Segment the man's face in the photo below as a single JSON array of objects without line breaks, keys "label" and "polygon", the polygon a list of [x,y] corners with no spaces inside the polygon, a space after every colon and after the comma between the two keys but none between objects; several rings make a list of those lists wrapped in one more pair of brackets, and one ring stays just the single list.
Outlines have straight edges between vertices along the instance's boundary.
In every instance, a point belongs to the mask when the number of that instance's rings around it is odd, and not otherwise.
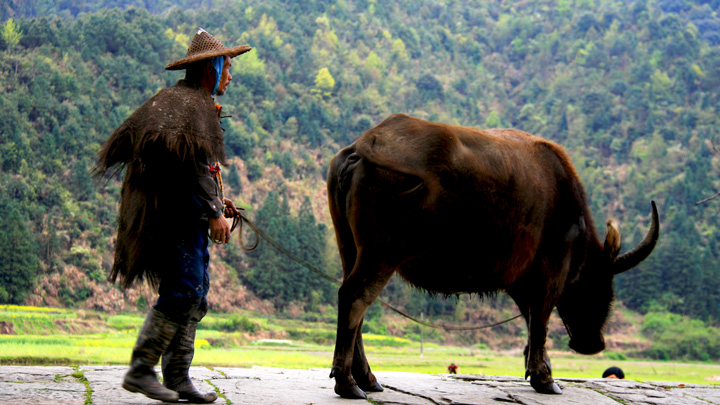
[{"label": "man's face", "polygon": [[225,59],[222,72],[221,74],[220,81],[218,86],[217,95],[222,95],[226,92],[227,86],[232,79],[230,72],[230,68],[232,65],[231,59],[229,56],[225,56]]}]

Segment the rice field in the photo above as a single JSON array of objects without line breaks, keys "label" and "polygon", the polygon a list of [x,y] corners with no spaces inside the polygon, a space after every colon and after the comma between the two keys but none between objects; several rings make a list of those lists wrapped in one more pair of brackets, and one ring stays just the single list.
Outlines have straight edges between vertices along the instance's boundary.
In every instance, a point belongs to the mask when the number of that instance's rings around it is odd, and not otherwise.
[{"label": "rice field", "polygon": [[[129,363],[131,350],[144,319],[144,314],[128,314],[110,315],[89,311],[0,305],[0,325],[12,323],[13,333],[0,335],[0,365],[124,365]],[[293,320],[270,319],[245,315],[209,314],[202,323],[197,335],[194,365],[217,367],[244,367],[261,366],[291,368],[330,368],[333,353],[334,325],[330,323],[312,323]],[[368,358],[373,370],[401,371],[436,374],[445,373],[448,365],[453,362],[459,366],[458,372],[464,374],[524,376],[522,350],[500,353],[486,349],[446,346],[424,342],[421,357],[420,342],[393,336],[363,334]],[[566,352],[551,352],[553,376],[572,378],[596,378],[601,376],[603,370],[612,365],[622,367],[628,379],[709,384],[720,384],[720,365],[712,363],[657,362],[634,359],[612,360],[602,355],[582,356]],[[285,331],[289,339],[264,339],[252,338],[263,332]]]}]

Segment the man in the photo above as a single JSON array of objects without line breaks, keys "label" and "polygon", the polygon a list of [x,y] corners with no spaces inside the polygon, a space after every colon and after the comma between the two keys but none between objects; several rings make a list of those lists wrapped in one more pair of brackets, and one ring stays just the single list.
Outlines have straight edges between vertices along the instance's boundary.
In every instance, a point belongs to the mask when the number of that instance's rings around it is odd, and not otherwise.
[{"label": "man", "polygon": [[602,377],[603,378],[618,379],[625,379],[625,375],[623,371],[623,370],[618,367],[614,366],[608,368],[603,372]]},{"label": "man", "polygon": [[[194,351],[194,343],[197,324],[207,312],[208,274],[208,235],[216,243],[228,243],[231,229],[224,217],[234,217],[238,210],[223,194],[220,164],[226,164],[222,130],[220,126],[220,106],[216,106],[212,96],[224,94],[232,78],[229,71],[232,58],[250,50],[249,45],[227,48],[203,29],[199,29],[192,41],[185,57],[166,66],[168,70],[186,69],[185,79],[153,96],[116,129],[102,147],[94,171],[96,177],[116,174],[125,167],[126,171],[122,187],[115,258],[109,279],[119,282],[124,289],[138,281],[146,280],[160,293],[157,302],[148,314],[133,350],[130,368],[123,381],[123,388],[163,401],[176,401],[181,398],[194,403],[208,403],[217,400],[216,392],[201,393],[193,385],[188,374]],[[162,355],[163,385],[158,381],[154,368]]]}]

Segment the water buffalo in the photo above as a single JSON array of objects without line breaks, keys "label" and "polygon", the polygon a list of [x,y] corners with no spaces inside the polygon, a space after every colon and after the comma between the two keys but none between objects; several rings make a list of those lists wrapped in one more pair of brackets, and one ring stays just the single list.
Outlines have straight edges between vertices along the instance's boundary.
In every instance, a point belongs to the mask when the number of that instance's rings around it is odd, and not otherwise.
[{"label": "water buffalo", "polygon": [[569,347],[579,353],[594,354],[605,348],[602,332],[613,302],[613,276],[637,265],[651,254],[659,236],[659,221],[656,206],[652,202],[652,220],[648,234],[637,247],[619,256],[621,234],[613,221],[608,221],[605,244],[598,239],[581,182],[565,151],[558,145],[512,128],[483,130],[430,122],[397,113],[363,134],[357,141],[337,154],[329,165],[327,180],[329,204],[345,275],[339,293],[337,336],[331,375],[336,379],[335,392],[345,398],[366,398],[365,391],[383,390],[372,373],[364,353],[361,329],[366,308],[376,299],[395,271],[415,287],[443,294],[506,292],[514,299],[528,326],[528,341],[525,351],[526,375],[536,392],[558,394],[562,392],[553,379],[545,347],[548,319],[556,306],[570,336]]}]

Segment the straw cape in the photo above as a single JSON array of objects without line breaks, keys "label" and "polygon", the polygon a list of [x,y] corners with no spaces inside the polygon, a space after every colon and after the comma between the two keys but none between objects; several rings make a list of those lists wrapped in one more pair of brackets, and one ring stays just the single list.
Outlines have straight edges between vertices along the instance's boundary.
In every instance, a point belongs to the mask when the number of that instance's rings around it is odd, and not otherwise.
[{"label": "straw cape", "polygon": [[202,28],[199,28],[189,47],[185,57],[169,64],[164,68],[167,70],[178,70],[185,69],[191,64],[198,61],[219,56],[229,56],[231,59],[252,49],[249,45],[245,45],[229,48],[225,47],[222,43]]},{"label": "straw cape", "polygon": [[120,206],[118,212],[118,226],[114,260],[109,279],[119,282],[122,288],[128,288],[137,280],[146,280],[154,287],[158,287],[167,271],[177,270],[167,252],[179,243],[184,231],[194,218],[200,218],[205,212],[192,196],[202,196],[202,200],[213,200],[216,206],[222,206],[207,164],[217,162],[226,163],[222,132],[213,99],[208,91],[198,84],[180,80],[176,85],[162,90],[143,104],[115,130],[101,148],[93,173],[97,177],[112,176],[125,169],[125,178],[122,185]]},{"label": "straw cape", "polygon": [[[168,253],[177,245],[189,223],[207,214],[208,207],[197,201],[208,201],[212,208],[223,206],[214,179],[208,168],[210,163],[227,164],[222,131],[213,97],[200,83],[180,79],[173,87],[161,90],[130,115],[110,136],[102,146],[92,174],[96,177],[113,177],[125,168],[125,178],[122,185],[114,263],[110,273],[110,281],[118,281],[123,288],[129,288],[135,281],[146,280],[155,288],[169,271],[176,270],[169,258],[174,257]],[[234,57],[250,50],[249,45],[227,48],[203,29],[199,29],[192,41],[185,57],[166,66],[168,70],[186,69],[191,63],[218,56]]]}]

